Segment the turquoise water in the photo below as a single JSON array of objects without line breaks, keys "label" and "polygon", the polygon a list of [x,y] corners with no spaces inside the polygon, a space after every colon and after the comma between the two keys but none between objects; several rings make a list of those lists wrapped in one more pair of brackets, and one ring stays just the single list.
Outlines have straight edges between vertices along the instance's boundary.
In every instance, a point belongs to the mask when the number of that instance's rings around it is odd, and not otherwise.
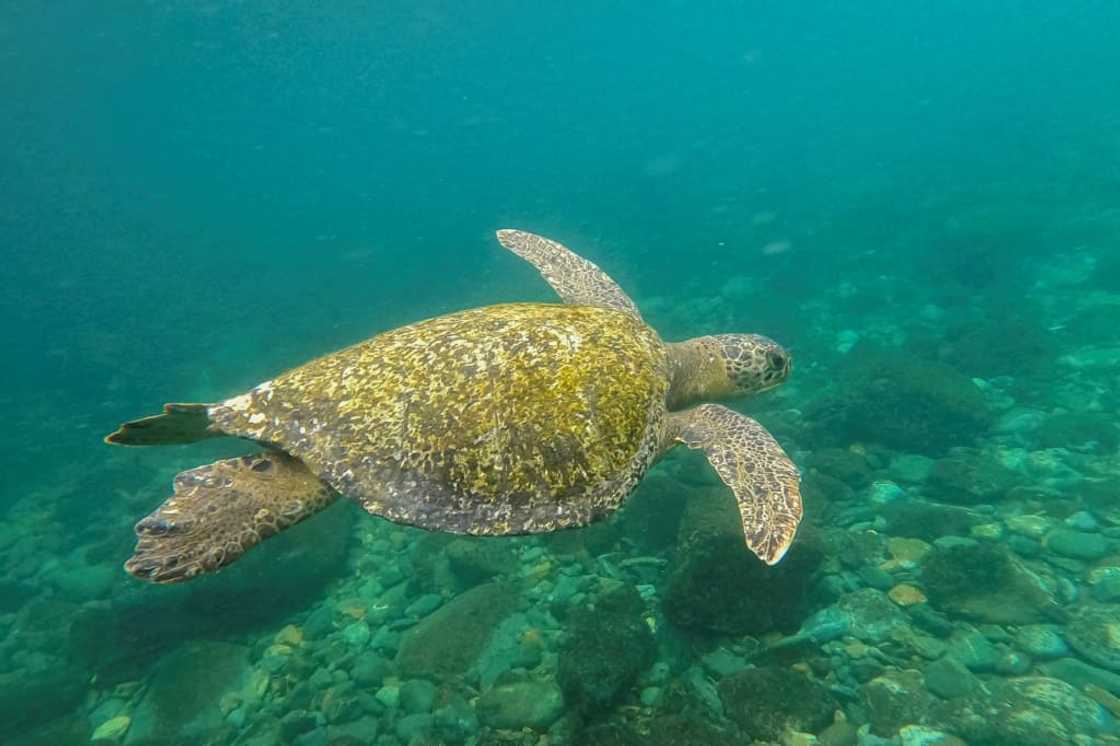
[{"label": "turquoise water", "polygon": [[[6,321],[0,540],[0,742],[19,744],[552,744],[1007,744],[1120,743],[1120,219],[1120,8],[1112,3],[607,3],[417,2],[295,4],[217,1],[92,4],[11,2],[4,11],[0,183],[0,313]],[[121,569],[136,543],[132,525],[167,498],[176,472],[259,448],[232,439],[155,449],[110,448],[103,435],[172,401],[220,401],[311,358],[401,325],[476,305],[556,299],[539,275],[492,238],[507,226],[559,240],[607,270],[667,341],[729,331],[766,333],[793,353],[794,373],[781,388],[729,405],[763,423],[800,467],[806,519],[788,556],[769,569],[744,548],[733,499],[700,454],[675,450],[650,471],[619,513],[590,527],[544,536],[469,540],[392,524],[344,502],[260,545],[224,571],[170,587],[141,582]]]}]

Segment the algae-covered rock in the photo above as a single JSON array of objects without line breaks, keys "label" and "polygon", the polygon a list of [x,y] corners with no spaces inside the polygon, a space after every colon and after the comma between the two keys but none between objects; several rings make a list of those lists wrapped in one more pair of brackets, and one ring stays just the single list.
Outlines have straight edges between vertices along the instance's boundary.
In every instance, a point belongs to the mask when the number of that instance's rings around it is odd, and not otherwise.
[{"label": "algae-covered rock", "polygon": [[914,499],[894,501],[882,507],[882,515],[886,523],[886,529],[892,536],[916,538],[931,541],[943,535],[954,535],[967,536],[972,526],[982,523],[983,517],[963,507],[937,504]]},{"label": "algae-covered rock", "polygon": [[818,537],[812,526],[804,524],[798,538],[782,562],[772,567],[762,562],[745,547],[735,500],[726,489],[695,490],[690,498],[679,530],[676,555],[670,570],[664,597],[664,610],[667,617],[676,626],[696,632],[730,634],[759,634],[774,630],[795,630],[807,610],[809,585],[822,557]]},{"label": "algae-covered rock", "polygon": [[911,356],[860,347],[847,357],[854,363],[842,373],[839,387],[809,404],[805,417],[821,440],[842,445],[855,441],[877,443],[894,450],[938,456],[953,446],[966,445],[988,429],[992,421],[984,395],[969,377],[946,365],[921,360]]},{"label": "algae-covered rock", "polygon": [[558,668],[559,681],[569,705],[590,714],[603,710],[635,682],[640,674],[653,662],[656,647],[653,636],[643,616],[644,602],[632,586],[621,584],[597,599],[594,605],[585,605],[572,610],[566,619],[565,640],[559,651]]},{"label": "algae-covered rock", "polygon": [[47,668],[30,673],[23,670],[13,670],[0,673],[0,740],[6,743],[15,740],[16,736],[29,731],[35,726],[63,716],[80,702],[85,694],[88,675],[80,670],[72,669],[59,660]]},{"label": "algae-covered rock", "polygon": [[1087,661],[1114,671],[1120,671],[1120,605],[1108,604],[1096,604],[1080,608],[1074,613],[1065,630],[1066,638],[1072,648]]},{"label": "algae-covered rock", "polygon": [[214,642],[191,642],[161,658],[152,675],[147,691],[133,714],[128,736],[130,743],[156,737],[176,738],[186,742],[203,743],[205,738],[223,727],[223,714],[219,705],[224,693],[241,691],[250,673],[248,648],[228,643]]},{"label": "algae-covered rock", "polygon": [[564,704],[562,692],[556,682],[528,677],[515,677],[507,676],[499,680],[479,698],[477,708],[482,723],[494,728],[519,731],[523,728],[542,730],[553,724],[562,715]]},{"label": "algae-covered rock", "polygon": [[1043,539],[1043,545],[1053,553],[1065,557],[1083,560],[1094,560],[1105,556],[1114,548],[1116,543],[1107,539],[1099,534],[1075,530],[1071,528],[1059,527],[1049,532]]},{"label": "algae-covered rock", "polygon": [[1044,421],[1036,433],[1037,445],[1041,448],[1063,448],[1090,451],[1103,454],[1114,452],[1120,443],[1120,432],[1117,428],[1114,416],[1100,412],[1068,412],[1051,416]]},{"label": "algae-covered rock", "polygon": [[926,724],[936,699],[924,686],[922,673],[912,670],[898,671],[893,669],[873,678],[861,687],[861,693],[869,717],[872,733],[889,738],[896,734],[901,727],[908,724]]},{"label": "algae-covered rock", "polygon": [[1036,676],[990,681],[985,689],[970,697],[952,700],[935,707],[930,717],[939,727],[959,735],[969,743],[984,744],[1014,743],[1018,746],[1073,746],[1075,736],[1089,739],[1116,728],[1114,720],[1100,705],[1067,683],[1056,679]]},{"label": "algae-covered rock", "polygon": [[969,505],[995,502],[1018,481],[1017,474],[998,462],[980,453],[973,452],[966,456],[956,456],[936,461],[932,469],[928,480],[937,498],[947,502]]},{"label": "algae-covered rock", "polygon": [[467,586],[473,586],[499,576],[515,573],[518,565],[517,558],[508,540],[487,538],[465,537],[456,539],[448,544],[445,548],[451,571]]},{"label": "algae-covered rock", "polygon": [[519,601],[516,589],[509,583],[488,583],[473,588],[456,597],[403,634],[396,660],[400,672],[406,676],[444,678],[464,676],[471,667],[486,645],[493,631],[504,618],[515,611]]},{"label": "algae-covered rock", "polygon": [[768,668],[747,669],[722,680],[718,687],[726,716],[740,727],[746,735],[757,740],[779,740],[786,731],[816,732],[830,723],[838,704],[826,688],[802,674],[787,668]]},{"label": "algae-covered rock", "polygon": [[653,473],[645,476],[633,494],[628,497],[618,516],[618,522],[624,535],[646,552],[658,552],[671,545],[676,538],[680,521],[686,505],[691,496],[692,489],[679,481],[659,473]]},{"label": "algae-covered rock", "polygon": [[1028,624],[1041,622],[1054,613],[1057,604],[1052,593],[1043,581],[1002,545],[985,543],[941,542],[936,550],[926,560],[921,571],[920,578],[929,598],[936,608],[974,620],[994,624]]},{"label": "algae-covered rock", "polygon": [[927,665],[923,671],[923,677],[926,688],[938,696],[946,699],[967,696],[977,689],[980,683],[976,676],[963,664],[955,657],[950,655],[941,658]]}]

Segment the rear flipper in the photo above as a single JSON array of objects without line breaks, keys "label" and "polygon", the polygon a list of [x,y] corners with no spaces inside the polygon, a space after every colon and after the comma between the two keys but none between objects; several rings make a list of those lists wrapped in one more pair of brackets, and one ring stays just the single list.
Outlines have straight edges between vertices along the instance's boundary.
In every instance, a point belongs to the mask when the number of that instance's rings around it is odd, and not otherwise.
[{"label": "rear flipper", "polygon": [[164,413],[126,422],[105,438],[105,442],[113,444],[140,446],[182,444],[223,435],[211,428],[207,404],[183,404],[173,403],[164,405]]},{"label": "rear flipper", "polygon": [[299,460],[282,452],[264,452],[256,455],[224,460],[179,473],[174,480],[174,494],[155,511],[136,524],[135,529],[139,539],[133,557],[125,563],[125,569],[136,577],[158,583],[176,583],[225,567],[259,542],[325,508],[338,496]]}]

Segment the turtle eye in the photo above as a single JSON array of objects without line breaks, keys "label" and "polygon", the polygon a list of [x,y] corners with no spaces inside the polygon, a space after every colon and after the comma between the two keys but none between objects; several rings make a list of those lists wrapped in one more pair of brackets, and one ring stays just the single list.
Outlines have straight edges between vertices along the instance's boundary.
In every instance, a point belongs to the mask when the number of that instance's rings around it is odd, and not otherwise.
[{"label": "turtle eye", "polygon": [[785,357],[777,352],[770,352],[768,355],[768,360],[771,367],[779,370],[783,369],[785,365]]}]

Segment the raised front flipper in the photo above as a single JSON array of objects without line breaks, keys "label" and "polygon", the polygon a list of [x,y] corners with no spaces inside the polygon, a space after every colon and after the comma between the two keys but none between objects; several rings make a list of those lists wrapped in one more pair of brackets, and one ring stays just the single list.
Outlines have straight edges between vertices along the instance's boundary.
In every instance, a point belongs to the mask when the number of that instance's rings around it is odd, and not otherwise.
[{"label": "raised front flipper", "polygon": [[793,540],[803,513],[799,485],[799,471],[772,436],[755,420],[720,405],[706,404],[670,415],[670,426],[676,440],[694,449],[702,449],[722,480],[733,492],[737,500],[746,544],[764,562],[773,566],[783,557]]},{"label": "raised front flipper", "polygon": [[617,284],[595,264],[579,256],[561,244],[535,234],[513,229],[497,230],[498,241],[506,248],[534,266],[565,303],[610,308],[627,312],[640,319],[640,314],[635,304]]},{"label": "raised front flipper", "polygon": [[135,529],[139,539],[132,558],[125,563],[125,569],[136,577],[158,583],[181,582],[228,565],[259,542],[323,509],[338,496],[300,461],[284,453],[265,452],[254,455],[220,461],[180,473],[174,479],[174,494],[155,511],[137,523]]}]

